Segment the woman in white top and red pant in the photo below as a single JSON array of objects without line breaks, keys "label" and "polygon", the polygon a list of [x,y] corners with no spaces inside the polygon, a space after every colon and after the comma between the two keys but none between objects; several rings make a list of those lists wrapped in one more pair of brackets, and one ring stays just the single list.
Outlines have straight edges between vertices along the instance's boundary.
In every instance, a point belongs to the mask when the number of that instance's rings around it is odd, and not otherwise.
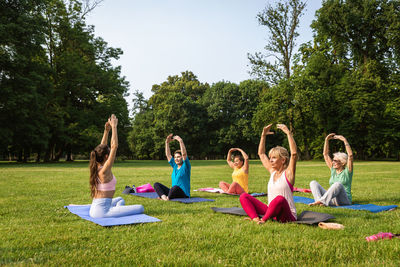
[{"label": "woman in white top and red pant", "polygon": [[[293,188],[295,181],[295,175],[297,156],[297,147],[291,132],[289,130],[284,124],[277,124],[277,128],[281,130],[287,135],[290,148],[290,159],[288,151],[284,148],[279,146],[272,148],[269,152],[269,158],[265,153],[265,140],[267,135],[274,134],[270,131],[272,124],[270,124],[263,129],[259,146],[258,153],[263,165],[270,173],[270,179],[268,185],[268,205],[265,204],[257,199],[246,193],[243,193],[240,197],[240,201],[243,208],[251,220],[255,221],[259,224],[265,223],[269,219],[274,219],[282,223],[294,221],[297,219],[296,210],[293,198]],[[264,216],[260,219],[257,214],[261,214]]]}]

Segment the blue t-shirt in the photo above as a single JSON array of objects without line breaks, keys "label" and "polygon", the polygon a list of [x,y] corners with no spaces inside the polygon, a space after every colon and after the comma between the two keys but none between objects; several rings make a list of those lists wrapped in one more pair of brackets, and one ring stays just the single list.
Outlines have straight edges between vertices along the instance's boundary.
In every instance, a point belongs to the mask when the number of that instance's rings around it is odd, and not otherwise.
[{"label": "blue t-shirt", "polygon": [[172,166],[173,170],[171,177],[172,181],[172,187],[174,186],[178,186],[183,190],[186,195],[186,196],[190,197],[190,179],[191,167],[188,156],[183,162],[182,166],[178,169],[178,165],[175,162],[173,156],[169,162],[169,164]]}]

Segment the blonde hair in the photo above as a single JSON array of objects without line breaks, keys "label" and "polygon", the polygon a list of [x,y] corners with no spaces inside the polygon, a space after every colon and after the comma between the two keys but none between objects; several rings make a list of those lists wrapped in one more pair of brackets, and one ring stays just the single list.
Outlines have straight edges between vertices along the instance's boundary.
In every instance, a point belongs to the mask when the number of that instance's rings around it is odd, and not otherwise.
[{"label": "blonde hair", "polygon": [[274,156],[285,159],[284,166],[286,169],[289,164],[290,157],[289,154],[288,150],[286,148],[279,146],[277,146],[271,149],[270,150],[268,155],[270,156],[268,157]]},{"label": "blonde hair", "polygon": [[346,153],[342,152],[337,152],[333,154],[333,158],[337,158],[342,164],[344,166],[348,165],[347,164],[348,155]]}]

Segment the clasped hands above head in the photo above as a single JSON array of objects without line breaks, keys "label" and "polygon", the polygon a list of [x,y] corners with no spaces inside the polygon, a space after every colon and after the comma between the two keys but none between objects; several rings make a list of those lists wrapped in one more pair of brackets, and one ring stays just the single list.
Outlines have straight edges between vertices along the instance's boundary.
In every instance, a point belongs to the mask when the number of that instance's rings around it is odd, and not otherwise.
[{"label": "clasped hands above head", "polygon": [[[263,133],[261,134],[265,136],[267,135],[271,135],[275,133],[271,131],[270,130],[272,126],[272,124],[270,124],[268,125],[263,128]],[[287,134],[290,133],[290,132],[286,125],[284,124],[276,124],[277,129],[279,129],[283,131],[283,132]]]},{"label": "clasped hands above head", "polygon": [[168,143],[174,140],[180,141],[182,140],[181,137],[180,137],[177,135],[173,136],[172,132],[171,134],[168,135],[166,139],[166,140]]},{"label": "clasped hands above head", "polygon": [[326,138],[328,140],[332,139],[336,139],[339,140],[344,141],[346,140],[344,136],[340,135],[336,135],[335,133],[331,133],[327,135]]}]

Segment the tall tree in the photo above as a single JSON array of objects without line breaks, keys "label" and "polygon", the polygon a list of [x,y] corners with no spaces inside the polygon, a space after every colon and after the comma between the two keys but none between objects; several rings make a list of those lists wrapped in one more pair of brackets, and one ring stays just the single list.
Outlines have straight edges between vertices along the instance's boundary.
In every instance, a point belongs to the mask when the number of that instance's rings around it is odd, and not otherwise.
[{"label": "tall tree", "polygon": [[355,148],[359,157],[364,158],[383,155],[382,147],[395,147],[399,140],[396,134],[400,129],[396,128],[398,124],[395,117],[390,116],[387,111],[392,109],[393,105],[399,97],[398,86],[399,82],[398,61],[399,46],[397,42],[398,38],[393,34],[395,29],[399,29],[400,21],[400,3],[396,1],[373,0],[369,1],[355,0],[349,1],[329,0],[324,2],[322,8],[317,11],[317,18],[312,25],[316,33],[316,45],[329,47],[328,52],[333,62],[345,66],[347,73],[337,88],[337,98],[347,115],[347,128],[343,122],[338,129],[348,129],[356,141]]},{"label": "tall tree", "polygon": [[67,152],[67,160],[71,160],[70,156],[73,150],[77,152],[83,152],[88,150],[96,144],[95,138],[93,134],[94,128],[101,129],[104,120],[113,112],[118,116],[120,128],[125,130],[118,131],[121,137],[119,142],[123,144],[128,131],[125,126],[129,126],[127,103],[123,97],[127,94],[128,83],[120,76],[120,67],[113,67],[110,59],[118,59],[122,53],[121,49],[110,48],[102,38],[95,38],[93,33],[94,28],[86,25],[84,16],[87,10],[83,9],[80,1],[74,1],[50,0],[47,6],[45,17],[47,21],[46,36],[49,61],[52,71],[51,77],[54,82],[53,94],[49,98],[49,106],[48,111],[52,119],[48,121],[51,129],[51,136],[45,160],[58,160],[63,154]]},{"label": "tall tree", "polygon": [[[278,83],[281,79],[290,77],[291,73],[291,63],[295,45],[295,40],[298,35],[297,29],[299,25],[300,18],[306,5],[306,3],[300,0],[281,0],[276,3],[276,6],[269,5],[260,13],[257,16],[260,25],[266,26],[270,34],[268,43],[265,47],[267,54],[264,54],[260,52],[255,53],[254,55],[248,54],[251,68],[250,74],[259,79],[267,81],[273,85]],[[271,57],[276,59],[272,64],[270,60]]]},{"label": "tall tree", "polygon": [[133,109],[132,130],[129,132],[128,139],[129,146],[135,158],[140,159],[152,159],[158,156],[158,150],[156,153],[154,149],[155,145],[154,141],[156,137],[154,129],[154,116],[152,108],[141,92],[135,91],[134,95],[133,104]]},{"label": "tall tree", "polygon": [[0,106],[0,123],[1,127],[0,138],[0,148],[11,154],[18,153],[18,160],[24,161],[28,159],[32,148],[40,151],[46,149],[49,132],[46,121],[46,99],[51,89],[49,78],[49,69],[45,59],[44,40],[43,36],[44,22],[41,12],[43,11],[46,1],[37,0],[35,1],[0,1],[0,8]]},{"label": "tall tree", "polygon": [[[94,28],[85,24],[85,16],[99,1],[85,1],[83,6],[80,0],[44,0],[22,1],[0,1],[0,111],[0,122],[2,129],[0,136],[0,149],[11,154],[17,153],[20,160],[27,160],[32,152],[36,152],[38,161],[45,150],[45,160],[57,160],[66,153],[69,160],[73,152],[85,153],[97,143],[106,119],[112,113],[117,114],[121,126],[120,143],[124,144],[130,125],[128,108],[125,99],[129,85],[121,75],[119,67],[112,67],[111,59],[118,59],[122,53],[121,49],[110,48],[103,39],[94,37]],[[120,153],[130,154],[127,145],[121,145]]]}]

